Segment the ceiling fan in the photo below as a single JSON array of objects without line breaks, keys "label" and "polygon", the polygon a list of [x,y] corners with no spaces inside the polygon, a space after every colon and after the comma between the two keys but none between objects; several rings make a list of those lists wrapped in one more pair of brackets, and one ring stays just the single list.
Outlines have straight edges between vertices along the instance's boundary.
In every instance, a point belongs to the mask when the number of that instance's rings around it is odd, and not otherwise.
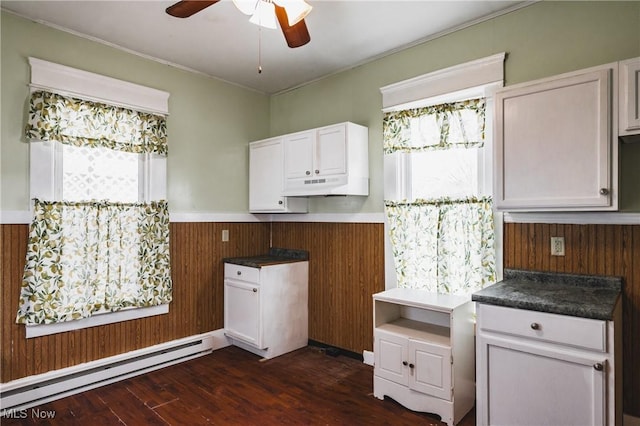
[{"label": "ceiling fan", "polygon": [[[250,21],[259,25],[266,26],[255,17],[263,10],[270,10],[271,5],[275,10],[275,14],[286,41],[290,48],[294,48],[302,46],[306,44],[310,41],[310,36],[304,18],[311,8],[307,5],[306,11],[299,17],[295,17],[293,24],[285,7],[288,3],[304,3],[303,1],[295,2],[288,0],[233,0],[237,7],[245,14],[254,14]],[[166,13],[172,16],[180,18],[187,18],[220,1],[220,0],[205,1],[197,0],[182,0],[170,6],[166,9]],[[270,28],[275,28],[275,24]]]}]

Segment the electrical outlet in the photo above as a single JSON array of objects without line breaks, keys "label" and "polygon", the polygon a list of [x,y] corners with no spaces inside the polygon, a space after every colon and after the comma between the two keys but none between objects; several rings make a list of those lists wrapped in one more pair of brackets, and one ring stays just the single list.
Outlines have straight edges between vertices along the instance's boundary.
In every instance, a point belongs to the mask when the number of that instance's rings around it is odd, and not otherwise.
[{"label": "electrical outlet", "polygon": [[223,230],[222,231],[222,242],[228,242],[229,240],[229,230],[225,229]]},{"label": "electrical outlet", "polygon": [[565,254],[565,242],[564,237],[551,237],[551,255],[556,256],[564,256]]}]

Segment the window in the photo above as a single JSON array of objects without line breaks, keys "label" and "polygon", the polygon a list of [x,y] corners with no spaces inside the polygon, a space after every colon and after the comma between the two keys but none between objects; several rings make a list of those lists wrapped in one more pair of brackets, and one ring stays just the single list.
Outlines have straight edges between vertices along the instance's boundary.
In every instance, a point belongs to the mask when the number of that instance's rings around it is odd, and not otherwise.
[{"label": "window", "polygon": [[[34,219],[30,228],[28,251],[17,321],[27,325],[27,337],[30,337],[168,312],[168,304],[171,299],[168,212],[166,200],[166,127],[165,120],[167,95],[158,97],[158,91],[31,58],[32,85],[26,134],[31,147],[31,194],[34,199]],[[165,109],[161,114],[154,110],[157,106]]]},{"label": "window", "polygon": [[[496,223],[500,226],[500,215],[493,213],[491,196],[492,190],[491,120],[492,102],[490,95],[494,87],[501,86],[503,54],[448,69],[383,88],[383,101],[386,107],[383,127],[384,146],[386,234],[387,288],[397,286],[418,288],[437,293],[469,294],[495,281],[500,272],[500,257],[497,252],[501,246],[501,232],[495,233]],[[460,86],[468,88],[449,92],[438,92],[442,87],[451,89]],[[433,95],[424,99],[415,99],[416,93]],[[407,102],[389,106],[388,99]],[[483,83],[471,88],[467,81]],[[476,77],[484,74],[480,82]]]},{"label": "window", "polygon": [[97,147],[79,147],[61,144],[57,144],[56,148],[61,151],[61,180],[60,189],[61,193],[58,199],[69,200],[104,200],[124,202],[133,202],[144,201],[143,180],[140,171],[143,167],[145,155],[112,150],[107,148]]}]

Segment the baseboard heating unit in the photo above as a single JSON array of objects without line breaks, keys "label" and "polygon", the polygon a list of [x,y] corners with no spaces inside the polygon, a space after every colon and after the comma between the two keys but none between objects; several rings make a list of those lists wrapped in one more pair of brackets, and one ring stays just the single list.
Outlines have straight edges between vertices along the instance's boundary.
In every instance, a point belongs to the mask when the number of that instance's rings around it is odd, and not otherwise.
[{"label": "baseboard heating unit", "polygon": [[217,335],[213,332],[177,340],[122,354],[70,367],[16,380],[0,385],[0,418],[4,413],[22,410],[85,391],[205,355],[210,354],[216,345]]}]

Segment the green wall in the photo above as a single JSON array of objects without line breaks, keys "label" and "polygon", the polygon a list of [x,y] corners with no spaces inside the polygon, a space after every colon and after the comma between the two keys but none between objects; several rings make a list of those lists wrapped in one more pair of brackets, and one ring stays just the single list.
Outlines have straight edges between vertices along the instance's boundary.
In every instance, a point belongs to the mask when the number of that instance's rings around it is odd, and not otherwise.
[{"label": "green wall", "polygon": [[[369,127],[370,197],[357,203],[338,198],[315,198],[310,205],[311,212],[357,211],[382,212],[382,98],[378,88],[430,72],[501,52],[508,54],[505,64],[505,84],[509,85],[597,65],[640,56],[640,2],[572,2],[544,1],[455,32],[306,86],[271,98],[271,134],[276,135],[342,121],[352,121]],[[625,170],[621,185],[625,190],[623,195],[640,193],[640,182]],[[635,156],[633,161],[622,162],[640,164],[639,150],[625,144],[621,149],[621,156]],[[640,201],[633,203],[625,199],[621,206],[640,210]]]},{"label": "green wall", "polygon": [[6,211],[23,211],[29,209],[29,148],[21,133],[25,123],[30,72],[27,58],[31,56],[58,63],[170,92],[168,127],[169,148],[168,165],[168,196],[171,212],[246,212],[248,208],[248,141],[267,137],[269,130],[269,100],[267,96],[207,77],[156,62],[3,12],[1,20],[1,175],[1,210]]},{"label": "green wall", "polygon": [[[505,78],[508,85],[610,62],[640,56],[640,1],[572,2],[543,1],[458,31],[285,93],[270,97],[210,78],[171,67],[17,17],[3,11],[1,25],[1,135],[0,150],[1,210],[28,210],[28,147],[21,134],[25,121],[29,74],[27,57],[31,56],[153,87],[170,92],[168,196],[172,212],[246,212],[248,208],[247,141],[345,121],[352,121],[369,127],[370,197],[316,197],[311,200],[310,211],[316,213],[382,213],[382,120],[380,87],[443,68],[501,52],[507,52]],[[622,196],[637,195],[640,191],[638,174],[622,169]],[[621,145],[621,165],[640,164],[640,150],[634,145]],[[640,200],[621,201],[622,207],[640,212]]]}]

